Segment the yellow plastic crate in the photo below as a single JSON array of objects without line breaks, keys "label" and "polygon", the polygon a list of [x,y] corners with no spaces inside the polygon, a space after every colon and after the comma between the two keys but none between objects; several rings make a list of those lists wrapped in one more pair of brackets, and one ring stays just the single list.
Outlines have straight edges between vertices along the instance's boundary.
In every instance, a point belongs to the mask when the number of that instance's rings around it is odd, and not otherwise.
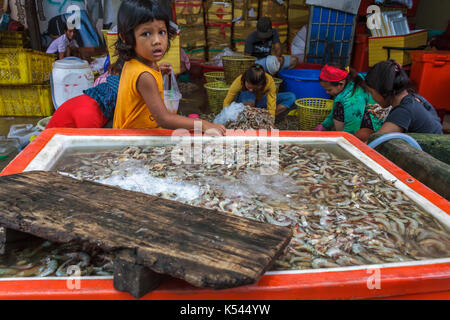
[{"label": "yellow plastic crate", "polygon": [[249,21],[241,20],[233,23],[233,30],[232,32],[233,36],[233,40],[242,39],[245,43],[245,39],[252,33],[256,30],[257,22],[258,21]]},{"label": "yellow plastic crate", "polygon": [[235,52],[237,53],[244,54],[245,50],[245,40],[237,39],[233,39],[234,49]]},{"label": "yellow plastic crate", "polygon": [[180,44],[182,48],[191,48],[202,47],[206,46],[206,43],[205,28],[202,24],[202,26],[181,26],[180,39]]},{"label": "yellow plastic crate", "polygon": [[180,58],[180,36],[178,33],[178,35],[173,38],[172,38],[169,51],[165,54],[158,64],[158,65],[164,62],[170,63],[172,65],[172,69],[175,74],[181,73],[180,72],[181,65]]},{"label": "yellow plastic crate", "polygon": [[202,0],[176,0],[174,4],[176,13],[177,21],[177,25],[196,26],[204,26],[203,9],[203,5]]},{"label": "yellow plastic crate", "polygon": [[189,58],[190,59],[198,59],[205,60],[205,47],[201,47],[197,48],[183,48],[183,49]]},{"label": "yellow plastic crate", "polygon": [[[397,36],[375,37],[369,37],[369,66],[372,67],[377,63],[388,59],[388,50],[382,48],[385,47],[416,48],[427,44],[427,30],[419,30],[406,35]],[[407,65],[412,63],[410,51],[406,50],[390,50],[390,58],[402,65]]]},{"label": "yellow plastic crate", "polygon": [[279,35],[280,43],[284,43],[287,41],[288,35],[288,22],[283,22],[281,23],[273,23],[273,29],[274,27],[277,31]]},{"label": "yellow plastic crate", "polygon": [[[234,0],[233,3],[234,3],[233,10],[233,17],[236,18],[241,17],[242,21],[251,20],[256,20],[257,18],[258,11],[259,7],[259,1],[257,0]],[[250,16],[250,10],[253,9],[254,16]]]},{"label": "yellow plastic crate", "polygon": [[288,16],[287,17],[288,11],[288,6],[287,1],[284,1],[281,5],[278,1],[274,0],[266,0],[260,2],[259,13],[259,17],[263,17],[266,16],[270,18],[271,18],[272,22],[273,23],[277,21],[283,21],[287,20]]},{"label": "yellow plastic crate", "polygon": [[7,85],[40,84],[44,83],[49,80],[52,69],[52,64],[56,56],[48,54],[42,52],[29,49],[15,48],[0,48],[0,85]]},{"label": "yellow plastic crate", "polygon": [[44,85],[0,86],[0,116],[51,116],[54,110],[51,95],[51,89],[49,84]]},{"label": "yellow plastic crate", "polygon": [[233,18],[233,4],[231,0],[224,0],[220,1],[208,0],[206,4],[206,19],[208,23],[231,23]]},{"label": "yellow plastic crate", "polygon": [[0,30],[0,47],[3,48],[8,48],[23,47],[27,45],[29,41],[28,40],[24,31],[16,31]]}]

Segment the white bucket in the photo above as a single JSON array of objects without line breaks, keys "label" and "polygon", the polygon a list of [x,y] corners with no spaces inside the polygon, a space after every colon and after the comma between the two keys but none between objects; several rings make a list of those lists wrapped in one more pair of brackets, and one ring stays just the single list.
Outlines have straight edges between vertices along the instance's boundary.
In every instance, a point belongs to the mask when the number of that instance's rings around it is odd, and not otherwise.
[{"label": "white bucket", "polygon": [[75,57],[68,57],[54,62],[53,67],[51,80],[52,92],[52,96],[55,109],[56,109],[69,99],[83,94],[83,91],[92,87],[94,83],[94,76],[88,62]]},{"label": "white bucket", "polygon": [[172,94],[170,90],[164,90],[164,100],[166,107],[167,108],[169,112],[176,114],[178,110],[179,105],[179,101],[181,100],[182,95],[178,92],[172,92]]}]

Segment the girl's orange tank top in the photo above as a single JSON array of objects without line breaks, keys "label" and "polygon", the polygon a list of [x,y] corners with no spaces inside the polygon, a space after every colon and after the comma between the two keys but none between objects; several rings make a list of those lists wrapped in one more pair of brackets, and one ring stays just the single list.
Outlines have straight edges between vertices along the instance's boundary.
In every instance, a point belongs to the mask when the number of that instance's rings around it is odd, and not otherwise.
[{"label": "girl's orange tank top", "polygon": [[135,59],[131,59],[124,64],[121,74],[115,111],[113,121],[113,128],[126,129],[153,129],[158,127],[158,125],[147,106],[143,98],[137,90],[137,80],[142,73],[147,72],[151,74],[155,78],[161,98],[164,102],[163,81],[161,72],[157,71]]}]

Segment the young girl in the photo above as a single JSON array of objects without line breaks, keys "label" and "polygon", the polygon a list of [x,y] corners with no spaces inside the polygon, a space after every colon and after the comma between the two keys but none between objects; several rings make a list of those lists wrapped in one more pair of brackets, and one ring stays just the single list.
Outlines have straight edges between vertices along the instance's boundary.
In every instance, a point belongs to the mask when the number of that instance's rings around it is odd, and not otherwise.
[{"label": "young girl", "polygon": [[286,111],[293,106],[296,99],[295,93],[287,92],[277,93],[276,85],[273,79],[269,74],[265,72],[263,67],[258,64],[254,64],[240,76],[235,79],[231,85],[223,104],[223,107],[229,106],[233,102],[243,103],[243,104],[258,108],[267,108],[270,113],[274,117]]},{"label": "young girl", "polygon": [[215,129],[221,134],[225,134],[225,127],[201,120],[193,119],[170,113],[164,103],[162,72],[170,74],[171,66],[163,62],[158,68],[158,63],[169,49],[169,40],[173,34],[173,30],[170,25],[168,16],[155,0],[126,0],[121,3],[118,14],[118,31],[119,35],[116,47],[119,55],[125,62],[120,81],[116,107],[114,115],[113,128],[151,129],[161,127],[169,129],[183,128],[188,129],[194,129],[194,121],[201,121],[203,131],[210,129]]},{"label": "young girl", "polygon": [[123,64],[123,60],[119,59],[112,65],[110,70],[111,74],[105,78],[105,81],[93,87],[83,91],[84,94],[68,100],[61,105],[53,114],[46,128],[64,127],[69,128],[100,128],[105,127],[109,120],[113,118],[116,102],[121,72]]},{"label": "young girl", "polygon": [[[410,87],[410,81],[407,75],[400,65],[393,60],[378,62],[368,73],[366,79],[366,83],[373,97],[379,104],[383,108],[392,107],[383,125],[379,130],[374,130],[380,133],[399,132],[424,133],[442,134],[442,126],[436,111],[431,104],[420,95],[408,91]],[[365,134],[367,140],[369,133]]]},{"label": "young girl", "polygon": [[381,127],[382,121],[367,111],[366,106],[376,104],[370,94],[364,90],[364,81],[361,75],[357,74],[355,70],[349,68],[345,68],[341,65],[337,63],[329,63],[323,67],[319,78],[321,86],[334,98],[332,110],[326,119],[314,129],[318,131],[330,130],[334,127],[336,131],[342,131],[354,134],[361,128],[369,128],[376,131]]}]

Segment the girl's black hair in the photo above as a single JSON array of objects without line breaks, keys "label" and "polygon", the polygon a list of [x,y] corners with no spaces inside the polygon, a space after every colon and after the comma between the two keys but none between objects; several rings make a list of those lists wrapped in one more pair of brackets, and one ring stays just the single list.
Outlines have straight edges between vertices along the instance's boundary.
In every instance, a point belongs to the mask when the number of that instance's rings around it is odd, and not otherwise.
[{"label": "girl's black hair", "polygon": [[[117,21],[118,33],[118,39],[115,45],[117,54],[125,61],[129,60],[136,57],[134,49],[136,42],[134,35],[134,30],[138,25],[155,20],[164,20],[167,29],[169,41],[167,51],[170,47],[170,41],[176,33],[174,29],[170,24],[170,20],[167,14],[155,0],[123,0],[118,11]],[[123,37],[124,41],[122,41],[121,36]]]},{"label": "girl's black hair", "polygon": [[244,82],[248,82],[253,85],[261,86],[265,89],[267,81],[264,68],[259,64],[255,63],[246,70],[242,76],[241,81],[241,85],[242,91],[246,91],[247,89]]},{"label": "girl's black hair", "polygon": [[119,75],[121,74],[123,68],[124,62],[119,56],[115,63],[111,64],[109,69],[110,73],[110,74]]},{"label": "girl's black hair", "polygon": [[365,81],[368,86],[378,92],[384,99],[389,99],[394,97],[405,90],[411,90],[411,85],[410,80],[407,74],[397,62],[393,60],[386,60],[388,61],[383,61],[376,64],[369,71],[366,77]]},{"label": "girl's black hair", "polygon": [[[366,91],[366,87],[364,81],[364,80],[358,73],[355,69],[351,68],[349,68],[349,72],[348,76],[344,79],[345,81],[345,85],[346,85],[351,82],[354,82],[354,85],[352,95],[354,94],[357,88],[357,87],[361,87],[364,91]],[[327,65],[343,70],[346,70],[345,66],[337,62],[328,62]],[[334,86],[338,86],[340,81],[334,82],[319,80],[322,82],[327,82]]]}]

